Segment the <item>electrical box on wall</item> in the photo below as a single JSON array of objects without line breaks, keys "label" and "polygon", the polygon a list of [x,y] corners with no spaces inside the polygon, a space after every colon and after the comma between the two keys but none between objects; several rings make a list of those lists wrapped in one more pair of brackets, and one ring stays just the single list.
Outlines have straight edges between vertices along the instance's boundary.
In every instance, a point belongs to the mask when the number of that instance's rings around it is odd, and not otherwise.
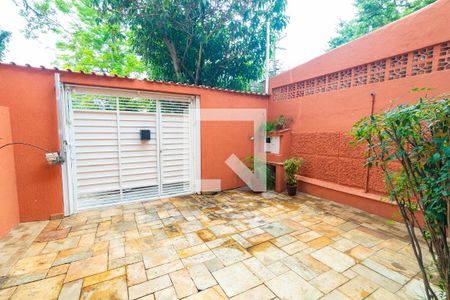
[{"label": "electrical box on wall", "polygon": [[266,152],[274,154],[280,154],[280,137],[278,136],[273,136],[268,139],[266,139]]},{"label": "electrical box on wall", "polygon": [[140,139],[143,141],[149,141],[151,138],[151,131],[146,129],[141,129],[140,132]]}]

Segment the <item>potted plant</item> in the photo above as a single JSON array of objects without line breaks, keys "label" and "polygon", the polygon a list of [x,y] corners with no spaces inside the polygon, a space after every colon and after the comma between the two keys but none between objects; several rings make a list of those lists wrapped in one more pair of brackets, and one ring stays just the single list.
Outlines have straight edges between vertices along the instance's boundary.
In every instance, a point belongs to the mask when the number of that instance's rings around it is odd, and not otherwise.
[{"label": "potted plant", "polygon": [[297,192],[297,181],[295,177],[302,165],[303,165],[304,161],[302,158],[291,158],[284,161],[285,178],[287,187],[288,195],[293,196],[295,196]]},{"label": "potted plant", "polygon": [[285,115],[280,115],[278,118],[273,121],[269,121],[264,124],[264,128],[267,134],[278,131],[282,130],[287,129],[292,120],[293,119],[287,119],[283,116]]},{"label": "potted plant", "polygon": [[273,123],[274,130],[277,131],[281,130],[286,129],[288,125],[288,121],[286,119],[283,115],[280,115]]}]

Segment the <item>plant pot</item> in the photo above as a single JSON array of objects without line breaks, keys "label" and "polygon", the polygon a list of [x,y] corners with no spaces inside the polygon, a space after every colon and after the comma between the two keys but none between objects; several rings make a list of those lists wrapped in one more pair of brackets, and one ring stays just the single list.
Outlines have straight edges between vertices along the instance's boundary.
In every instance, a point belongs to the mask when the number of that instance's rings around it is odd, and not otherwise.
[{"label": "plant pot", "polygon": [[283,125],[275,125],[275,131],[280,131],[286,128],[285,127],[284,125]]},{"label": "plant pot", "polygon": [[297,184],[293,185],[287,185],[287,191],[289,196],[295,196],[297,193]]}]

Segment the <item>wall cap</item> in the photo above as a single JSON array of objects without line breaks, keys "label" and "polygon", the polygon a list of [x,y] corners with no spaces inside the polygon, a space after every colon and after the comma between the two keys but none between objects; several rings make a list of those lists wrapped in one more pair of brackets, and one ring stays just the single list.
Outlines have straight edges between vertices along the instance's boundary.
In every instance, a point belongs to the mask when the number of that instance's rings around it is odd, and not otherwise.
[{"label": "wall cap", "polygon": [[387,197],[380,195],[369,193],[364,192],[364,190],[356,188],[346,186],[317,179],[298,175],[294,177],[299,181],[315,185],[329,189],[349,194],[363,198],[365,198],[376,201],[384,203],[393,204]]},{"label": "wall cap", "polygon": [[246,95],[260,96],[269,99],[269,94],[255,92],[234,90],[230,89],[220,88],[202,85],[197,85],[177,82],[157,80],[149,79],[147,78],[141,79],[134,77],[122,76],[111,74],[106,73],[78,71],[74,71],[70,69],[60,69],[57,67],[46,67],[41,65],[40,67],[34,67],[29,64],[19,65],[14,62],[8,63],[0,63],[0,67],[3,66],[18,68],[26,68],[30,69],[57,72],[71,73],[80,74],[88,76],[115,78],[133,80],[169,85],[204,89],[218,91],[234,93]]}]

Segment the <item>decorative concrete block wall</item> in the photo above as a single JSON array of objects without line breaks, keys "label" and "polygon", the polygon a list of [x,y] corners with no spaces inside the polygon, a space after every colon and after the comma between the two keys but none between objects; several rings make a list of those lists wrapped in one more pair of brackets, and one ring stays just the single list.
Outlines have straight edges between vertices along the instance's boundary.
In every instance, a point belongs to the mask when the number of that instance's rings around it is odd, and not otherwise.
[{"label": "decorative concrete block wall", "polygon": [[[293,119],[291,151],[292,155],[305,158],[306,163],[300,174],[301,190],[356,206],[389,217],[392,212],[385,204],[380,205],[369,202],[375,200],[383,200],[381,196],[385,194],[385,186],[381,170],[375,167],[368,169],[364,166],[364,148],[353,149],[349,144],[351,139],[348,134],[354,123],[372,112],[377,113],[405,103],[415,103],[422,97],[439,95],[450,92],[450,11],[450,0],[441,0],[403,19],[397,21],[290,70],[280,74],[270,80],[271,96],[269,103],[269,119],[275,119],[280,115]],[[425,91],[411,92],[415,88],[429,88]]]},{"label": "decorative concrete block wall", "polygon": [[339,132],[328,132],[324,133],[296,133],[292,135],[292,142],[291,147],[292,155],[305,158],[305,165],[301,171],[301,175],[322,180],[359,188],[363,189],[365,185],[365,179],[366,169],[364,166],[363,149],[354,149],[349,143],[350,139],[347,134]]}]

